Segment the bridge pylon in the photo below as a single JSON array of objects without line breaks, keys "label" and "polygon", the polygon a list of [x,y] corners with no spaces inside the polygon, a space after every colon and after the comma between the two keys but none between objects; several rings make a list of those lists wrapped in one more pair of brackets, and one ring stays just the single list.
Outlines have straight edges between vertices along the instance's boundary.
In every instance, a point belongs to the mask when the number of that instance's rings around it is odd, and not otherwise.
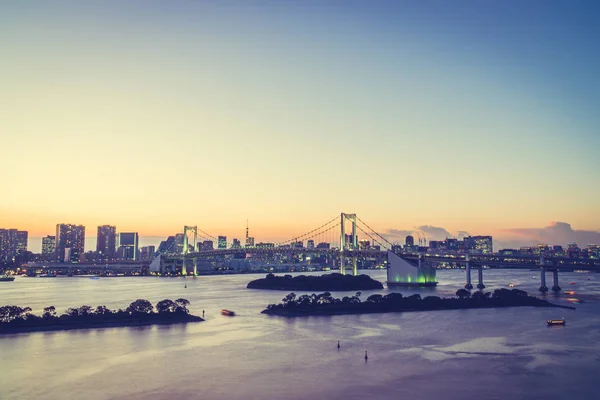
[{"label": "bridge pylon", "polygon": [[[347,247],[348,247],[348,250],[356,250],[358,246],[356,230],[357,226],[357,218],[356,214],[341,213],[340,220],[341,231],[340,242],[340,272],[343,276],[345,273],[345,259],[344,252],[346,249],[346,243],[345,224],[346,220],[350,220],[352,223],[352,231],[351,240]],[[357,266],[357,258],[354,254],[352,257],[352,265],[353,275],[358,275]]]},{"label": "bridge pylon", "polygon": [[[182,255],[186,255],[190,253],[190,242],[189,244],[190,239],[189,235],[191,235],[192,241],[193,251],[196,251],[197,241],[197,233],[198,231],[197,226],[184,226],[184,230],[182,251]],[[186,277],[187,273],[187,266],[185,260],[186,260],[184,256],[183,261],[181,275]]]}]

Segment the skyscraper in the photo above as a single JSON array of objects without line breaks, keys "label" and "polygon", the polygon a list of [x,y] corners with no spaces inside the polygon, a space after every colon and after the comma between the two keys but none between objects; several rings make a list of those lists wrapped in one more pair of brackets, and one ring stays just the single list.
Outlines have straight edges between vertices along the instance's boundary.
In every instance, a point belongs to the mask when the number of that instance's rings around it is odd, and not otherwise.
[{"label": "skyscraper", "polygon": [[414,237],[410,235],[407,235],[405,241],[406,247],[410,247],[414,246]]},{"label": "skyscraper", "polygon": [[98,226],[97,237],[97,241],[96,250],[101,259],[111,260],[115,259],[116,247],[117,239],[116,226],[104,225],[102,226]]},{"label": "skyscraper", "polygon": [[16,229],[0,229],[0,263],[12,263],[17,255],[26,251],[28,242],[28,231],[20,231]]},{"label": "skyscraper", "polygon": [[241,243],[239,239],[234,238],[232,244],[232,248],[241,248]]},{"label": "skyscraper", "polygon": [[55,260],[59,262],[79,262],[80,256],[84,254],[85,234],[85,228],[83,225],[65,224],[57,224],[56,229],[56,237]]},{"label": "skyscraper", "polygon": [[119,234],[119,242],[118,257],[123,260],[137,260],[138,256],[138,246],[139,248],[138,233],[136,232],[123,232]]},{"label": "skyscraper", "polygon": [[54,260],[55,254],[56,242],[56,238],[57,237],[49,235],[43,238],[42,239],[42,259],[45,261],[49,261]]},{"label": "skyscraper", "polygon": [[227,240],[226,236],[218,236],[218,249],[226,249],[227,245]]}]

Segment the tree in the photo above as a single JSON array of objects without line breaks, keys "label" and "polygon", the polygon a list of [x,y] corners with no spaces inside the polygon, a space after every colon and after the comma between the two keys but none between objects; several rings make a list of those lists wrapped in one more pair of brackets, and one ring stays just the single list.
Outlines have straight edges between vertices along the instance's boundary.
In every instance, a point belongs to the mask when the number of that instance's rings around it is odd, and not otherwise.
[{"label": "tree", "polygon": [[378,303],[382,301],[383,297],[381,294],[374,294],[370,296],[369,296],[366,301],[370,303]]},{"label": "tree", "polygon": [[52,318],[56,316],[56,309],[54,306],[51,306],[44,308],[44,312],[42,316],[43,318],[47,319]]},{"label": "tree", "polygon": [[461,299],[469,299],[471,296],[470,292],[468,290],[464,289],[460,289],[456,292],[456,296]]},{"label": "tree", "polygon": [[471,298],[475,300],[482,300],[486,298],[484,293],[480,291],[477,291],[472,294]]},{"label": "tree", "polygon": [[148,314],[152,312],[154,307],[153,307],[152,303],[147,300],[141,299],[137,299],[136,301],[132,302],[126,310],[129,314],[135,314],[133,313],[142,314]]},{"label": "tree", "polygon": [[187,299],[181,298],[174,301],[185,313],[189,313],[189,311],[187,307],[190,303]]},{"label": "tree", "polygon": [[159,313],[168,313],[175,312],[178,306],[176,303],[169,299],[165,299],[160,301],[156,304],[156,308],[158,312]]},{"label": "tree", "polygon": [[0,322],[9,322],[16,319],[24,319],[29,312],[31,312],[31,307],[25,307],[23,308],[18,306],[14,306],[6,306],[0,307]]},{"label": "tree", "polygon": [[101,306],[97,306],[95,313],[97,315],[107,315],[112,314],[112,311],[105,306],[103,305]]},{"label": "tree", "polygon": [[292,292],[293,293],[290,293],[283,298],[282,301],[284,305],[288,305],[295,304],[296,294]]},{"label": "tree", "polygon": [[78,315],[83,316],[87,316],[92,314],[93,313],[93,309],[92,307],[87,305],[82,305],[84,306],[79,307],[78,311]]}]

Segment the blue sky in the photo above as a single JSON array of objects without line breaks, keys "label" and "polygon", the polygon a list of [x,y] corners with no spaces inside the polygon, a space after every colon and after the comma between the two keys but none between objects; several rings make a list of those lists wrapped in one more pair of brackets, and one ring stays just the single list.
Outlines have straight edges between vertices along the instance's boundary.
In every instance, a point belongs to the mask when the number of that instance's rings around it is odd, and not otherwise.
[{"label": "blue sky", "polygon": [[92,225],[111,224],[152,237],[178,232],[183,225],[197,224],[210,232],[241,236],[246,218],[253,220],[257,236],[272,241],[308,230],[342,211],[357,213],[381,231],[429,225],[475,233],[509,234],[519,228],[542,228],[558,220],[587,231],[600,231],[598,177],[600,72],[599,27],[600,6],[594,1],[247,1],[91,2],[1,2],[0,46],[3,50],[0,102],[1,159],[7,193],[0,200],[0,225],[30,230],[35,236],[52,232],[57,221]]}]

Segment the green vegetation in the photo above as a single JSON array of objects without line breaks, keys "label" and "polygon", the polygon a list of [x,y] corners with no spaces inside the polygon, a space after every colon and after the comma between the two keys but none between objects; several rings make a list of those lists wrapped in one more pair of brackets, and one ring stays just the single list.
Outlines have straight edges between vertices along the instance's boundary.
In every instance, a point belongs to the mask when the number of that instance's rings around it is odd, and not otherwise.
[{"label": "green vegetation", "polygon": [[139,299],[131,303],[125,310],[121,309],[114,311],[109,309],[105,306],[98,306],[94,308],[85,304],[78,308],[69,308],[59,317],[54,306],[45,307],[42,316],[33,315],[30,307],[21,307],[12,305],[0,307],[0,333],[10,333],[55,330],[80,329],[128,326],[139,326],[157,324],[167,324],[204,321],[198,316],[190,315],[187,306],[191,303],[187,300],[182,298],[174,301],[167,299],[158,302],[155,308],[149,300]]},{"label": "green vegetation", "polygon": [[573,307],[558,306],[536,297],[528,296],[526,292],[516,289],[511,290],[505,289],[499,289],[491,293],[476,292],[472,294],[463,288],[456,292],[457,297],[449,298],[442,298],[435,296],[428,296],[424,298],[417,294],[406,297],[399,293],[391,293],[387,295],[375,294],[370,296],[364,301],[359,300],[362,293],[358,292],[354,297],[333,298],[329,292],[319,294],[305,295],[298,297],[292,292],[282,299],[282,304],[271,304],[261,313],[291,317],[299,316],[376,313],[414,311],[449,310],[454,309],[487,308],[525,306],[544,307],[560,307],[574,309]]},{"label": "green vegetation", "polygon": [[270,273],[264,278],[251,281],[246,288],[255,289],[284,290],[309,291],[342,291],[365,290],[374,290],[383,288],[382,283],[366,275],[360,275],[356,276],[350,275],[344,275],[337,273],[327,274],[319,276],[309,276],[301,275],[293,277],[292,275],[276,276]]}]

